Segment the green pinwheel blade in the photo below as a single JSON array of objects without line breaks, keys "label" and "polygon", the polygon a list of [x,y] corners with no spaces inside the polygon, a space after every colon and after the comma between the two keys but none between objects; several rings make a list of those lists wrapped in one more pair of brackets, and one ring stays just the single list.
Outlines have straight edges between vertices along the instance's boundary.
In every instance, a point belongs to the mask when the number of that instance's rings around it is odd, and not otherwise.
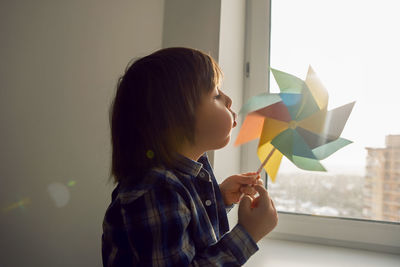
[{"label": "green pinwheel blade", "polygon": [[309,158],[313,159],[317,159],[308,145],[301,136],[296,130],[292,130],[293,132],[294,145],[293,148],[293,154],[297,156]]},{"label": "green pinwheel blade", "polygon": [[305,82],[297,77],[293,75],[284,72],[271,68],[271,72],[272,72],[277,83],[280,89],[281,93],[295,93],[300,94],[302,91],[306,86]]},{"label": "green pinwheel blade", "polygon": [[292,129],[288,129],[281,133],[270,142],[275,147],[293,163],[298,167],[305,170],[322,171],[326,171],[326,170],[319,161],[302,137],[298,134],[296,130]]},{"label": "green pinwheel blade", "polygon": [[298,156],[293,156],[293,158],[292,162],[298,167],[304,170],[315,171],[326,171],[325,167],[316,159],[307,158]]},{"label": "green pinwheel blade", "polygon": [[353,143],[352,141],[343,138],[339,138],[335,140],[326,144],[325,144],[313,149],[312,151],[317,158],[317,159],[321,160],[326,158],[335,152],[347,145]]},{"label": "green pinwheel blade", "polygon": [[290,160],[292,161],[293,149],[294,144],[293,131],[292,129],[287,129],[279,134],[274,138],[271,140],[271,144]]},{"label": "green pinwheel blade", "polygon": [[244,104],[239,113],[244,115],[259,109],[263,108],[281,101],[279,94],[275,94],[263,93],[252,97]]},{"label": "green pinwheel blade", "polygon": [[293,155],[310,158],[317,159],[307,144],[299,134],[293,129],[289,128],[278,135],[271,141],[271,144],[275,146],[278,150],[288,158],[291,159]]}]

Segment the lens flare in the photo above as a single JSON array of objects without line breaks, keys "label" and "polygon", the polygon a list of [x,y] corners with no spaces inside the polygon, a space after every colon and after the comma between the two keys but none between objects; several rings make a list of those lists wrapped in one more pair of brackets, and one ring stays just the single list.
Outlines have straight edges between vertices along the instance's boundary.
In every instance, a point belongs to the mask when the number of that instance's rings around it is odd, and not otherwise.
[{"label": "lens flare", "polygon": [[51,183],[47,188],[50,195],[50,196],[54,202],[55,206],[59,208],[63,207],[67,205],[70,199],[70,193],[68,187],[63,184],[59,183]]},{"label": "lens flare", "polygon": [[70,180],[67,185],[70,187],[75,186],[76,185],[76,181],[74,180]]},{"label": "lens flare", "polygon": [[154,152],[152,150],[148,150],[146,153],[147,158],[152,159],[154,158]]},{"label": "lens flare", "polygon": [[15,202],[4,208],[3,207],[3,212],[8,212],[15,209],[19,208],[24,209],[26,205],[30,204],[31,202],[30,198],[26,197],[22,199],[16,202]]}]

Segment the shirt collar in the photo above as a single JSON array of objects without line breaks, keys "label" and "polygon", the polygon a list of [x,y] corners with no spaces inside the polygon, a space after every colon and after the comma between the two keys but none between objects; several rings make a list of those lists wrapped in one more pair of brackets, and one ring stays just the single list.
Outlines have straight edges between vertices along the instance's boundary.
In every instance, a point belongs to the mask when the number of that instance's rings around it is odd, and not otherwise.
[{"label": "shirt collar", "polygon": [[202,168],[203,166],[203,164],[199,162],[195,161],[181,155],[178,155],[177,159],[177,163],[176,168],[180,171],[184,173],[188,174],[196,178]]}]

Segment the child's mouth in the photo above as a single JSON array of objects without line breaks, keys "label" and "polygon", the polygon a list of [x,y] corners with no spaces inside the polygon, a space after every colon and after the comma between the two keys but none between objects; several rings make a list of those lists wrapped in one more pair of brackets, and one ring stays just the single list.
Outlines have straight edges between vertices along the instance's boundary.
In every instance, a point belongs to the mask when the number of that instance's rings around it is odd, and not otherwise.
[{"label": "child's mouth", "polygon": [[233,124],[232,128],[236,127],[237,123],[236,121],[237,117],[237,114],[235,112],[231,111],[233,119]]}]

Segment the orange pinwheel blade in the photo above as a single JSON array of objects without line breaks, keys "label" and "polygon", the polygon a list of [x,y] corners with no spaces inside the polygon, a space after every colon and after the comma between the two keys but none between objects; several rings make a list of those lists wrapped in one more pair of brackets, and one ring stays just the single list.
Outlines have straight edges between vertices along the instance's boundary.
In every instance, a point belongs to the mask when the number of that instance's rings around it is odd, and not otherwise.
[{"label": "orange pinwheel blade", "polygon": [[260,137],[263,127],[265,117],[254,112],[252,112],[247,115],[243,123],[237,138],[234,145],[237,146],[247,142],[251,141]]}]

